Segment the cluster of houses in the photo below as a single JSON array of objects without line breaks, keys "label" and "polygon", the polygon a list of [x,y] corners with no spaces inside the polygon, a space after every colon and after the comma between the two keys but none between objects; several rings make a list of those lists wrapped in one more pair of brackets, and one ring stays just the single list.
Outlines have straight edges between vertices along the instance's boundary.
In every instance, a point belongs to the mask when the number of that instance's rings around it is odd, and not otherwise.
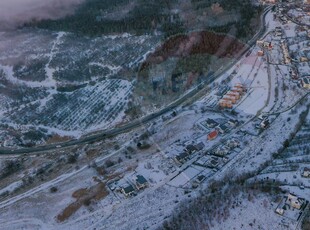
[{"label": "cluster of houses", "polygon": [[231,109],[235,103],[236,105],[237,101],[239,101],[242,96],[246,90],[246,88],[240,83],[237,84],[220,99],[219,103],[219,107],[222,108],[226,108]]},{"label": "cluster of houses", "polygon": [[293,66],[293,68],[292,66],[290,70],[289,71],[290,75],[292,80],[298,80],[298,73],[297,68]]},{"label": "cluster of houses", "polygon": [[[288,64],[293,64],[290,70],[290,75],[293,80],[300,80],[297,82],[300,82],[302,87],[306,89],[310,89],[310,76],[307,75],[305,76],[300,75],[300,79],[299,76],[298,69],[296,66],[297,63],[309,62],[310,54],[309,50],[302,49],[298,51],[298,55],[297,55],[299,58],[293,56],[291,57],[289,53],[289,49],[286,40],[282,39],[280,43],[283,54],[283,63]],[[300,25],[296,27],[296,34],[298,34],[298,36],[302,37],[306,36],[309,41],[310,36],[309,27],[304,25],[304,26]],[[283,17],[282,11],[284,10],[283,7],[279,7],[279,9],[277,12],[277,16],[284,24],[287,21],[283,19],[284,15]],[[282,28],[280,27],[276,27],[275,30],[275,35],[278,36],[282,36]],[[309,47],[309,42],[308,45]]]},{"label": "cluster of houses", "polygon": [[[231,139],[226,142],[225,145],[220,146],[213,151],[211,153],[211,157],[206,155],[202,157],[197,161],[194,163],[201,166],[212,168],[216,168],[219,164],[220,162],[220,158],[223,158],[224,162],[229,159],[225,157],[225,156],[229,154],[233,149],[239,147],[240,145],[239,141],[235,139]],[[175,162],[179,165],[181,165],[188,161],[191,157],[193,153],[203,150],[204,146],[205,145],[201,142],[195,145],[188,145],[184,150],[184,151],[174,157]],[[208,152],[205,153],[208,154]]]},{"label": "cluster of houses", "polygon": [[235,139],[230,139],[232,140],[228,140],[225,145],[221,145],[214,149],[213,154],[213,155],[221,157],[224,157],[230,153],[230,151],[231,151],[236,148],[240,146],[240,145],[239,141]]},{"label": "cluster of houses", "polygon": [[122,193],[126,197],[136,195],[137,191],[142,190],[147,187],[148,187],[149,184],[145,177],[144,177],[141,175],[136,175],[131,182],[131,183],[127,181],[127,182],[120,186],[117,186],[118,182],[118,180],[109,183],[109,187],[113,192],[114,190]]},{"label": "cluster of houses", "polygon": [[290,22],[290,20],[286,17],[284,13],[283,13],[285,9],[284,8],[280,6],[281,7],[277,7],[279,8],[277,9],[275,17],[279,19],[283,24],[286,24]]},{"label": "cluster of houses", "polygon": [[220,124],[214,120],[209,118],[204,123],[208,128],[213,129],[207,136],[207,138],[209,141],[213,140],[217,138],[219,134],[223,134],[222,135],[226,133],[232,128],[236,127],[238,124],[239,123],[238,120],[235,120],[231,119],[225,124]]},{"label": "cluster of houses", "polygon": [[210,168],[215,171],[217,171],[219,166],[221,162],[225,162],[224,163],[228,161],[228,157],[226,157],[233,149],[239,147],[240,145],[239,141],[235,139],[230,139],[232,140],[228,140],[224,145],[219,146],[213,150],[204,154],[207,154],[203,156],[193,163],[196,165]]},{"label": "cluster of houses", "polygon": [[213,169],[215,169],[219,166],[220,162],[220,158],[216,156],[204,156],[202,157],[194,163],[196,165],[206,167]]},{"label": "cluster of houses", "polygon": [[282,203],[276,208],[275,212],[280,215],[282,216],[284,215],[286,210],[292,210],[292,211],[296,210],[300,210],[304,208],[307,204],[306,200],[303,198],[298,197],[295,195],[291,193],[290,192],[287,196],[286,200],[285,201],[283,205]]},{"label": "cluster of houses", "polygon": [[275,36],[280,37],[282,37],[283,32],[281,27],[279,26],[275,27],[275,28],[274,32]]},{"label": "cluster of houses", "polygon": [[185,163],[185,162],[189,160],[190,156],[194,153],[202,150],[205,146],[202,142],[199,143],[194,145],[192,144],[187,145],[183,151],[179,154],[175,156],[174,160],[175,160],[177,164],[181,165]]},{"label": "cluster of houses", "polygon": [[288,47],[286,42],[284,41],[286,40],[281,40],[281,46],[283,54],[284,62],[286,64],[291,64],[291,56],[290,58]]},{"label": "cluster of houses", "polygon": [[134,181],[134,186],[131,184],[126,185],[121,188],[121,192],[127,197],[134,195],[136,192],[136,190],[141,190],[145,188],[149,185],[147,180],[141,175],[136,175],[136,177]]},{"label": "cluster of houses", "polygon": [[261,48],[266,48],[270,50],[272,49],[272,43],[268,41],[261,40],[257,40],[256,42],[257,43],[255,44]]},{"label": "cluster of houses", "polygon": [[257,55],[260,56],[264,56],[264,48],[270,50],[272,49],[272,43],[267,41],[259,40],[257,40],[256,43],[256,45],[260,47],[261,48],[258,52]]}]

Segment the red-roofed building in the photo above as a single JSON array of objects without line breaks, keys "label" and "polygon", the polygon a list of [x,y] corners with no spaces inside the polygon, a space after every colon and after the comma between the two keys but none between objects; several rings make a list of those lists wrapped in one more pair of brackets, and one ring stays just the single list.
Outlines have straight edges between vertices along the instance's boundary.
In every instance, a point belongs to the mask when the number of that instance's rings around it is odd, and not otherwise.
[{"label": "red-roofed building", "polygon": [[207,138],[209,139],[207,140],[212,140],[216,139],[218,135],[218,132],[219,131],[215,130],[213,131],[210,133],[209,133]]}]

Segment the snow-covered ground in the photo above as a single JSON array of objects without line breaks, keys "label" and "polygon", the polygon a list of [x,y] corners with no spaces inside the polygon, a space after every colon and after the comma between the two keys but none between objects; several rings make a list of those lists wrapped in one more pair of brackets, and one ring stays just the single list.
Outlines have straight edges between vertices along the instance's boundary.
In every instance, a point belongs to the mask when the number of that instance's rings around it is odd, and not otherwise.
[{"label": "snow-covered ground", "polygon": [[234,208],[230,208],[229,213],[228,219],[214,224],[210,229],[219,230],[230,229],[234,230],[249,229],[256,229],[254,230],[263,229],[293,229],[296,227],[296,223],[293,222],[282,217],[275,213],[275,210],[277,206],[277,203],[273,202],[271,198],[266,195],[255,195],[255,197],[250,200],[246,197],[250,194],[244,194],[240,197],[237,197],[234,203]]},{"label": "snow-covered ground", "polygon": [[[210,180],[221,180],[228,175],[235,176],[255,171],[265,162],[272,162],[251,180],[261,180],[274,179],[286,182],[281,187],[309,199],[309,181],[299,175],[301,170],[309,164],[306,157],[309,153],[308,124],[296,134],[302,143],[292,141],[290,151],[295,152],[296,145],[305,150],[293,156],[289,151],[288,157],[272,161],[274,155],[294,133],[298,125],[300,113],[307,111],[309,103],[308,92],[291,79],[288,65],[282,63],[283,55],[279,39],[273,39],[273,30],[280,25],[286,37],[292,36],[296,26],[289,24],[282,26],[270,12],[267,16],[268,30],[264,39],[272,42],[272,51],[264,48],[265,54],[260,58],[257,53],[262,47],[255,46],[228,71],[212,84],[213,88],[192,105],[176,109],[176,114],[166,114],[152,123],[114,139],[121,149],[104,147],[98,150],[102,155],[91,160],[82,156],[79,160],[85,164],[51,180],[34,187],[28,191],[1,201],[0,206],[1,211],[0,222],[5,229],[121,229],[156,229],[163,221],[171,216],[178,203],[199,195],[199,190],[208,186]],[[266,195],[260,194],[249,200],[246,195],[236,198],[237,205],[230,209],[230,216],[225,220],[214,224],[213,229],[292,229],[296,227],[296,222],[292,222],[276,214],[274,209],[279,205]],[[65,221],[60,223],[56,218],[68,205],[76,200],[71,196],[75,191],[96,185],[98,178],[108,184],[112,182],[121,186],[125,183],[134,185],[134,178],[137,174],[144,176],[148,182],[148,186],[142,190],[136,190],[136,196],[126,198],[122,193],[107,186],[109,194],[102,200],[93,201],[89,206],[84,205]],[[217,104],[221,97],[217,93],[222,86],[221,82],[229,78],[228,88],[240,83],[246,87],[247,91],[233,108],[234,113],[229,110],[219,110]],[[209,118],[221,125],[226,125],[229,129],[210,141],[207,135],[217,127],[209,128],[204,125]],[[215,150],[226,145],[228,141],[236,139],[239,143],[239,147],[229,150],[225,158],[213,155]],[[202,149],[189,153],[184,162],[176,162],[176,156],[187,151],[187,146],[203,143]],[[110,158],[118,164],[106,168],[106,174],[100,175],[91,165],[93,161],[98,165],[103,165],[106,160]],[[146,138],[151,147],[143,151],[137,147],[137,140],[147,129],[151,133]],[[254,116],[260,112],[269,115],[270,123],[266,129],[255,128],[262,121]],[[18,184],[13,183],[4,187],[1,191],[12,191]],[[286,160],[296,162],[302,160],[296,169]],[[239,124],[235,126],[228,124],[230,119],[238,120]],[[199,184],[197,180],[199,175],[203,175],[206,179]],[[52,186],[57,186],[58,191],[54,193],[50,192]],[[107,68],[117,71],[117,67],[109,64]],[[126,152],[127,146],[131,146],[133,154]],[[119,97],[125,100],[126,95],[120,93]],[[213,167],[204,164],[213,161]],[[302,183],[307,188],[301,188],[298,183]],[[94,85],[91,91],[97,91]],[[104,89],[99,87],[99,92]]]},{"label": "snow-covered ground", "polygon": [[103,36],[99,38],[77,38],[73,34],[61,32],[57,33],[37,30],[22,30],[17,32],[6,32],[0,34],[0,50],[1,54],[0,61],[0,116],[1,124],[6,124],[10,127],[0,127],[0,146],[5,145],[5,139],[10,139],[10,145],[22,145],[26,143],[17,142],[25,137],[17,138],[16,134],[23,135],[29,131],[38,133],[39,139],[36,144],[41,144],[48,140],[48,136],[68,136],[77,138],[84,134],[116,125],[127,121],[125,111],[133,91],[134,79],[123,75],[122,70],[138,66],[148,52],[152,51],[159,41],[159,36],[134,36],[129,34],[110,36]]},{"label": "snow-covered ground", "polygon": [[235,78],[232,80],[232,84],[241,83],[245,84],[248,90],[247,94],[236,107],[237,109],[242,111],[245,113],[254,115],[258,114],[256,113],[263,108],[267,102],[268,94],[268,77],[266,64],[263,63],[260,57],[257,57],[257,49],[255,49],[250,56],[241,63],[240,67],[237,72],[236,76],[240,76],[240,78]]}]

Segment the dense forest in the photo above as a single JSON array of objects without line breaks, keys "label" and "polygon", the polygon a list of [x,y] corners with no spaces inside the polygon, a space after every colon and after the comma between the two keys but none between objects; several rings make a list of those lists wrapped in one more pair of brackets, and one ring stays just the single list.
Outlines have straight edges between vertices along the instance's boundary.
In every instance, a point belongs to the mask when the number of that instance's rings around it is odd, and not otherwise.
[{"label": "dense forest", "polygon": [[[107,0],[87,0],[77,8],[73,14],[61,19],[55,20],[46,20],[28,23],[26,26],[35,26],[40,28],[58,31],[61,30],[93,36],[102,34],[121,33],[126,32],[136,34],[149,34],[157,31],[163,33],[165,37],[189,31],[193,28],[184,27],[184,18],[179,17],[184,9],[179,5],[180,0],[117,0],[113,1]],[[239,12],[241,19],[237,22],[229,23],[225,26],[220,26],[217,28],[212,28],[213,31],[222,32],[227,32],[232,27],[236,28],[238,37],[244,37],[252,31],[251,20],[259,15],[259,8],[252,6],[250,0],[194,0],[190,0],[191,10],[195,14],[211,7],[215,3],[220,3],[221,7],[227,12]],[[200,28],[203,30],[211,28]]]}]

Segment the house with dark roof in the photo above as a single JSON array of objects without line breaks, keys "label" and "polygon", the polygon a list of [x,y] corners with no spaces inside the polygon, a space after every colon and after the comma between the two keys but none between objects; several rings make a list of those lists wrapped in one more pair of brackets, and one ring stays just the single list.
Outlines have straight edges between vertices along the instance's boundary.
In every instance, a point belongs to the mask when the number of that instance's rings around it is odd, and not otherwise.
[{"label": "house with dark roof", "polygon": [[122,187],[121,192],[127,197],[133,195],[135,191],[134,187],[132,185],[128,185],[124,187]]},{"label": "house with dark roof", "polygon": [[228,122],[229,125],[233,127],[236,127],[238,124],[239,123],[238,120],[230,119]]},{"label": "house with dark roof", "polygon": [[203,182],[206,178],[207,177],[203,175],[199,175],[196,179],[197,182],[199,183]]},{"label": "house with dark roof", "polygon": [[229,131],[229,129],[225,124],[222,124],[218,125],[216,129],[222,134],[223,134]]},{"label": "house with dark roof", "polygon": [[219,161],[215,159],[211,159],[211,160],[207,162],[207,167],[211,168],[215,168],[219,165]]},{"label": "house with dark roof", "polygon": [[185,163],[188,159],[188,154],[184,152],[183,152],[178,155],[174,157],[176,158],[174,158],[177,163],[181,164]]},{"label": "house with dark roof", "polygon": [[209,118],[205,121],[205,125],[206,124],[208,128],[213,128],[217,126],[219,124],[214,120]]},{"label": "house with dark roof", "polygon": [[188,145],[187,145],[185,149],[187,153],[188,152],[190,154],[196,151],[197,151],[197,149],[194,145],[190,144]]},{"label": "house with dark roof", "polygon": [[148,185],[148,181],[141,175],[137,175],[136,178],[135,183],[138,190],[146,188]]},{"label": "house with dark roof", "polygon": [[198,151],[202,150],[202,148],[203,150],[205,146],[203,142],[199,142],[199,143],[195,145],[195,147],[197,150]]}]

